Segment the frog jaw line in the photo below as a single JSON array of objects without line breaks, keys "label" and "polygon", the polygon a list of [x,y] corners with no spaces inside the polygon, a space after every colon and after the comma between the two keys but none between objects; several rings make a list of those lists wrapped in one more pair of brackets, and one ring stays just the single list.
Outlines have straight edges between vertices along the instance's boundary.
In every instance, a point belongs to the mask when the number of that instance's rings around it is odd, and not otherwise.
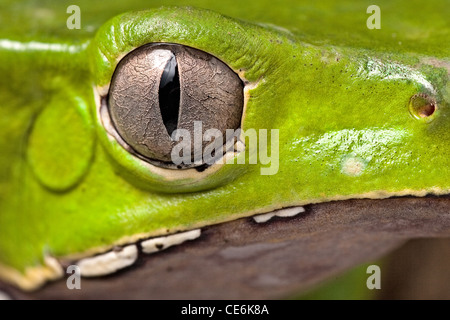
[{"label": "frog jaw line", "polygon": [[25,291],[31,291],[36,290],[43,286],[46,282],[59,279],[64,276],[63,266],[75,265],[80,268],[80,275],[83,277],[97,277],[112,274],[118,271],[134,264],[137,260],[140,252],[147,254],[155,253],[166,249],[172,246],[179,245],[186,241],[193,240],[201,235],[201,229],[194,229],[169,235],[143,240],[139,247],[139,242],[143,238],[136,238],[133,243],[126,244],[121,247],[116,246],[103,253],[89,257],[89,253],[81,255],[86,257],[78,260],[74,259],[63,258],[57,259],[51,256],[45,256],[43,265],[27,268],[23,274],[15,269],[0,264],[0,272],[3,280],[16,286]]},{"label": "frog jaw line", "polygon": [[[201,234],[201,229],[198,228],[163,236],[152,238],[146,238],[141,234],[127,239],[130,241],[121,241],[120,245],[110,246],[108,251],[98,254],[99,248],[94,251],[90,250],[84,253],[78,254],[78,256],[85,257],[78,260],[74,257],[56,258],[47,255],[44,260],[44,265],[28,268],[24,274],[14,269],[0,264],[0,274],[3,274],[2,279],[21,288],[22,290],[29,291],[37,290],[47,282],[59,279],[64,276],[63,266],[76,265],[80,268],[80,275],[84,277],[97,277],[112,274],[120,270],[128,267],[134,264],[137,260],[140,253],[147,254],[157,253],[173,246],[182,244],[184,242],[197,239]],[[275,216],[282,217],[292,217],[306,210],[302,207],[292,207],[277,209],[254,217],[255,221],[259,223],[266,222]]]},{"label": "frog jaw line", "polygon": [[[108,246],[93,248],[82,253],[74,254],[65,257],[55,258],[50,256],[46,256],[43,265],[28,268],[22,273],[10,267],[0,264],[0,271],[1,279],[12,284],[17,286],[26,291],[33,291],[43,286],[46,282],[62,278],[64,274],[61,264],[65,266],[72,264],[76,264],[90,256],[97,257],[108,254],[117,246],[126,247],[136,247],[139,242],[141,242],[142,253],[145,253],[142,243],[146,242],[156,248],[155,244],[162,244],[160,251],[174,245],[177,245],[183,242],[178,240],[183,233],[185,241],[195,239],[196,234],[200,235],[200,229],[192,229],[169,235],[152,238],[150,233],[144,233],[126,237]],[[223,223],[229,221],[253,216],[256,223],[263,223],[275,216],[282,217],[291,217],[296,215],[305,211],[302,205],[324,202],[323,199],[311,199],[299,201],[283,208],[262,208],[258,210],[253,210],[239,215],[233,216],[226,220],[221,221],[216,223]],[[429,194],[440,195],[448,194],[449,190],[437,188],[426,190],[417,190],[407,189],[397,192],[390,192],[385,190],[381,190],[358,194],[342,196],[328,197],[326,201],[333,201],[353,199],[381,199],[396,196],[407,196],[411,195],[419,197],[423,197]],[[197,228],[205,225],[200,223]],[[155,250],[148,249],[153,253]],[[164,233],[168,229],[164,229]]]}]

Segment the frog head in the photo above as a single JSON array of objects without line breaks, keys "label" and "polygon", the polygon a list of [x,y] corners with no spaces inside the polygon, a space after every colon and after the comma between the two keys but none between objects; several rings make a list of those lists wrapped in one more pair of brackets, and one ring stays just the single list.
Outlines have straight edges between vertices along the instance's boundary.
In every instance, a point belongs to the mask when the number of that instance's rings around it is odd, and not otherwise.
[{"label": "frog head", "polygon": [[[365,49],[312,44],[281,28],[233,19],[211,11],[189,8],[163,8],[118,15],[101,26],[93,38],[80,43],[57,44],[7,40],[1,42],[0,61],[11,60],[10,73],[17,78],[30,77],[22,86],[4,83],[1,98],[6,104],[2,140],[6,156],[1,159],[5,169],[0,216],[0,276],[25,289],[36,288],[47,280],[62,276],[60,263],[82,261],[85,265],[100,260],[82,260],[89,256],[122,252],[124,261],[134,262],[137,252],[135,242],[193,230],[235,219],[313,203],[354,198],[381,198],[406,195],[446,194],[450,192],[450,87],[448,69],[419,54],[389,54]],[[179,92],[161,92],[170,81]],[[224,133],[232,129],[231,141]],[[163,105],[162,99],[176,99]],[[199,159],[194,156],[197,149],[201,150]],[[205,153],[213,156],[206,161]]]}]

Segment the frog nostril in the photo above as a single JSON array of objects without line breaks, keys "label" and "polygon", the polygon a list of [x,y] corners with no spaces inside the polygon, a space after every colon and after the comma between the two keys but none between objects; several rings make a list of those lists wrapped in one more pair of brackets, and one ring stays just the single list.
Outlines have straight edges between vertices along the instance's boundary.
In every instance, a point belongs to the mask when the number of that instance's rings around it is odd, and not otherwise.
[{"label": "frog nostril", "polygon": [[422,107],[419,112],[419,116],[423,118],[431,116],[434,112],[435,112],[436,108],[434,104],[430,103]]},{"label": "frog nostril", "polygon": [[412,96],[409,102],[409,110],[412,115],[413,116],[418,119],[422,119],[431,117],[435,113],[437,109],[437,105],[435,100],[430,97],[427,94],[421,93]]}]

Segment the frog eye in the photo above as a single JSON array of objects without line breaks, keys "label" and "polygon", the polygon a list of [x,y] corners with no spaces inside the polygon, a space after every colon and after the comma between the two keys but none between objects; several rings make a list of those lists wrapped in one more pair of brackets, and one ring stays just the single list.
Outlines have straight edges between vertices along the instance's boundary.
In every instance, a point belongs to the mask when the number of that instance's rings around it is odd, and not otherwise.
[{"label": "frog eye", "polygon": [[427,95],[423,93],[413,95],[410,99],[409,104],[409,110],[412,116],[418,119],[430,119],[435,113],[437,109],[437,105],[436,101]]},{"label": "frog eye", "polygon": [[[179,141],[174,138],[176,129],[183,129],[191,135],[192,153],[190,157],[194,157],[194,135],[203,134],[209,129],[215,129],[221,132],[222,140],[226,135],[226,129],[237,129],[240,125],[244,104],[243,83],[237,74],[224,63],[212,55],[190,47],[174,44],[159,44],[143,45],[128,54],[118,64],[113,76],[107,99],[108,108],[113,125],[128,149],[141,157],[162,166],[172,163],[171,156],[172,150]],[[211,141],[204,141],[201,146],[205,148]]]}]

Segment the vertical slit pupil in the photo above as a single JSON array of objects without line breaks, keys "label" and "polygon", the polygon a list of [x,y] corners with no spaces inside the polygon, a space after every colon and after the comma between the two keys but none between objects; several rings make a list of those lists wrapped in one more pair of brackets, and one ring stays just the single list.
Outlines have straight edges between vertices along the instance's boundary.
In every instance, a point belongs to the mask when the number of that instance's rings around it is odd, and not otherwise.
[{"label": "vertical slit pupil", "polygon": [[172,53],[171,57],[167,62],[160,80],[159,91],[159,106],[163,122],[170,136],[177,127],[178,123],[178,119],[180,99],[180,87],[178,67],[175,55]]}]

